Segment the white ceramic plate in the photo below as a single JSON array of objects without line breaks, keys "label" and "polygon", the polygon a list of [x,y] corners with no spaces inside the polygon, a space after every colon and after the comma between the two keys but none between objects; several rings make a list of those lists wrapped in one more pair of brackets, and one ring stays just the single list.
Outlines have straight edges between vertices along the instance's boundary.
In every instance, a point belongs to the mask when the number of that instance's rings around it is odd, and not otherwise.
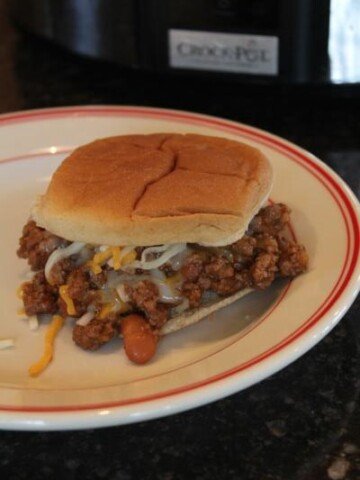
[{"label": "white ceramic plate", "polygon": [[[248,387],[289,364],[304,353],[328,333],[345,313],[354,299],[359,288],[359,206],[353,194],[337,175],[311,154],[280,138],[254,128],[225,120],[186,112],[134,107],[70,107],[72,108],[31,111],[0,116],[0,220],[1,224],[0,315],[0,338],[13,337],[17,343],[14,349],[0,351],[0,428],[42,430],[96,427],[128,423],[163,416],[202,405]],[[45,325],[35,332],[29,330],[27,323],[16,314],[19,304],[15,291],[27,271],[26,262],[17,258],[15,253],[22,226],[26,222],[30,207],[36,195],[44,191],[52,173],[66,154],[79,145],[100,137],[122,134],[153,132],[188,132],[221,136],[246,142],[261,149],[270,159],[275,172],[272,200],[284,202],[291,207],[294,228],[299,241],[307,246],[310,257],[310,271],[289,283],[278,283],[267,291],[253,294],[196,325],[167,337],[160,343],[157,355],[148,365],[139,367],[128,362],[118,340],[94,354],[76,348],[71,339],[71,325],[65,325],[57,339],[55,357],[50,367],[37,379],[27,377],[27,367],[41,354]]]}]

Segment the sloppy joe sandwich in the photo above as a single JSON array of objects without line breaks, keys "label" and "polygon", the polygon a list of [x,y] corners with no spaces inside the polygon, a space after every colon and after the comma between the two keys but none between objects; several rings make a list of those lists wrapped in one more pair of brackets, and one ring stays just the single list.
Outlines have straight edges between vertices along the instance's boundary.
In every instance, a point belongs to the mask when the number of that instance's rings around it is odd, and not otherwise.
[{"label": "sloppy joe sandwich", "polygon": [[127,356],[136,363],[145,363],[154,355],[158,339],[162,336],[196,322],[209,313],[233,302],[254,289],[266,289],[278,277],[295,277],[307,268],[307,255],[305,249],[286,235],[291,213],[284,204],[267,204],[272,184],[272,171],[270,163],[260,151],[246,144],[222,138],[188,134],[152,134],[119,136],[101,139],[76,149],[56,170],[45,194],[39,198],[23,231],[17,255],[26,259],[34,272],[33,278],[21,286],[21,294],[26,314],[31,317],[47,314],[73,319],[73,341],[85,350],[96,350],[118,336],[122,335]]}]

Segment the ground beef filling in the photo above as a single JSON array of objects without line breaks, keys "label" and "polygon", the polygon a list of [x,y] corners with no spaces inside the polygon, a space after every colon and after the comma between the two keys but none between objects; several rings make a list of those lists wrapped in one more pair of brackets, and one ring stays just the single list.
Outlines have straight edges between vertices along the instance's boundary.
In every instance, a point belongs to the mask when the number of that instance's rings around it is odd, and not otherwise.
[{"label": "ground beef filling", "polygon": [[138,310],[145,313],[151,326],[158,330],[160,328],[165,324],[169,317],[170,306],[163,303],[159,302],[159,292],[157,286],[149,280],[143,280],[132,286],[126,284],[126,292],[133,306]]},{"label": "ground beef filling", "polygon": [[270,205],[261,209],[258,214],[254,217],[249,226],[249,234],[253,234],[266,233],[272,235],[276,235],[283,231],[286,226],[290,223],[290,209],[284,204],[279,203]]},{"label": "ground beef filling", "polygon": [[211,290],[221,296],[229,295],[245,288],[251,288],[264,289],[271,285],[276,277],[293,277],[305,271],[308,263],[308,256],[304,247],[291,240],[285,238],[285,233],[290,220],[290,210],[284,204],[275,204],[264,208],[256,215],[250,224],[246,235],[219,255],[219,249],[200,249],[192,254],[186,259],[181,271],[184,278],[182,289],[183,294],[188,298],[191,307],[200,306],[204,291]]},{"label": "ground beef filling", "polygon": [[44,268],[48,258],[53,251],[59,247],[65,246],[69,244],[69,242],[53,234],[42,228],[38,227],[34,221],[29,221],[23,228],[22,236],[19,241],[20,245],[17,251],[18,256],[27,260],[32,270],[36,271]]},{"label": "ground beef filling", "polygon": [[[304,247],[286,238],[285,234],[290,218],[290,210],[284,204],[275,204],[264,208],[255,216],[243,238],[226,248],[204,248],[197,245],[191,245],[192,252],[185,260],[181,269],[183,280],[181,292],[189,301],[190,307],[196,307],[200,305],[205,292],[210,291],[222,296],[230,295],[244,288],[252,288],[263,289],[268,287],[276,277],[294,277],[307,269],[308,257]],[[59,313],[67,317],[67,305],[59,294],[59,287],[66,284],[68,294],[74,304],[76,312],[75,317],[79,317],[88,311],[89,307],[94,308],[97,316],[85,326],[74,325],[73,338],[76,344],[85,349],[94,350],[102,346],[119,333],[121,314],[112,314],[103,319],[98,316],[105,301],[103,297],[109,266],[103,266],[102,273],[95,275],[87,264],[77,265],[78,258],[70,257],[55,264],[51,272],[51,286],[46,280],[43,269],[49,256],[56,248],[67,246],[68,242],[46,231],[30,221],[23,229],[18,256],[26,259],[33,270],[39,270],[30,282],[25,283],[22,290],[24,307],[27,315]],[[141,313],[147,320],[153,330],[158,331],[170,317],[171,306],[161,302],[158,287],[149,280],[141,280],[125,285],[125,291],[133,311]],[[161,268],[167,277],[171,276],[175,273],[169,261]],[[139,248],[137,252],[139,257],[143,249]]]},{"label": "ground beef filling", "polygon": [[[104,270],[99,274],[95,275],[88,267],[81,266],[74,269],[68,276],[65,283],[69,286],[67,292],[69,296],[73,301],[76,312],[76,316],[79,317],[85,313],[86,313],[90,305],[99,311],[101,310],[102,297],[101,292],[101,287],[103,287],[107,278],[106,271]],[[67,312],[65,302],[59,297],[58,303],[61,314],[66,316]]]},{"label": "ground beef filling", "polygon": [[75,325],[73,331],[73,340],[78,346],[86,350],[96,350],[110,341],[119,333],[119,323],[115,316],[114,318],[110,318],[100,319],[96,318],[92,320],[85,326]]},{"label": "ground beef filling", "polygon": [[40,314],[55,314],[58,310],[57,302],[58,298],[58,290],[47,283],[43,270],[35,274],[31,282],[26,282],[22,287],[22,298],[26,315],[30,316]]}]

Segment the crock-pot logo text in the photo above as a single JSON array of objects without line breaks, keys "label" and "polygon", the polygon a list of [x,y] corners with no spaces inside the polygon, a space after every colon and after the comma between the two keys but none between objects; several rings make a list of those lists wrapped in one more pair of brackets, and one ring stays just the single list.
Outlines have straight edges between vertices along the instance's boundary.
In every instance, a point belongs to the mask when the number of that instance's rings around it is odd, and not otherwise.
[{"label": "crock-pot logo text", "polygon": [[183,41],[177,45],[177,52],[180,57],[189,57],[209,60],[210,62],[212,58],[215,61],[219,60],[224,61],[234,61],[245,62],[249,64],[266,63],[271,61],[269,51],[263,48],[258,47],[255,41],[248,42],[248,45],[242,45],[228,46],[220,43],[206,44],[197,44],[193,42]]},{"label": "crock-pot logo text", "polygon": [[186,30],[170,29],[169,34],[169,65],[174,68],[221,71],[227,72],[270,75],[278,75],[278,55],[279,41],[278,37],[272,36],[217,32],[192,31]]}]

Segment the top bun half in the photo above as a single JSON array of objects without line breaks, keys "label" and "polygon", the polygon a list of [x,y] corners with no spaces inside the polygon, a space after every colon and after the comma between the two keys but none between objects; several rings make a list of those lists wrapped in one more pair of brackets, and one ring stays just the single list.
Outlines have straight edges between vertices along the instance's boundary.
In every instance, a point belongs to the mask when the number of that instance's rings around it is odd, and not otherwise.
[{"label": "top bun half", "polygon": [[49,231],[71,241],[79,241],[99,245],[125,245],[144,246],[187,242],[213,246],[227,245],[242,237],[250,221],[268,198],[272,183],[272,169],[266,157],[258,150],[248,145],[222,138],[190,134],[153,134],[118,136],[101,139],[80,147],[67,157],[56,171],[46,192],[39,200],[32,213],[34,220]]}]

